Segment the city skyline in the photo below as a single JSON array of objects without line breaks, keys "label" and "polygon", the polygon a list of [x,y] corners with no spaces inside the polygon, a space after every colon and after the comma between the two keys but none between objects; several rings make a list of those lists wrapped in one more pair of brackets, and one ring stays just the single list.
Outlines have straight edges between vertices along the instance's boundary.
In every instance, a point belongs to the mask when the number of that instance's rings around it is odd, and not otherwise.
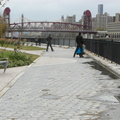
[{"label": "city skyline", "polygon": [[98,6],[99,4],[103,4],[103,13],[107,12],[110,16],[115,16],[116,13],[120,13],[120,10],[119,5],[120,1],[116,0],[115,0],[112,2],[109,0],[73,0],[60,0],[62,1],[56,0],[49,0],[49,3],[48,0],[27,0],[23,1],[19,0],[9,0],[6,4],[2,9],[2,11],[7,7],[9,7],[11,10],[11,14],[10,12],[11,18],[11,22],[16,20],[21,17],[22,13],[27,19],[35,21],[59,21],[61,18],[61,16],[65,16],[64,17],[76,15],[76,21],[78,21],[81,19],[81,15],[82,17],[84,11],[88,10],[92,13],[92,17],[95,17],[98,12]]}]

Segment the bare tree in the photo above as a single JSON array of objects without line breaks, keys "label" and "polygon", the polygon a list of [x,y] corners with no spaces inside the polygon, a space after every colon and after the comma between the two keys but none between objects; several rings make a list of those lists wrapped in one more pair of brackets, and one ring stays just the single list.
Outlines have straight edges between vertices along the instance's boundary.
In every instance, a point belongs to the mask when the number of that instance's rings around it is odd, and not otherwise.
[{"label": "bare tree", "polygon": [[7,23],[4,21],[2,17],[0,17],[0,39],[2,36],[3,38],[6,32]]},{"label": "bare tree", "polygon": [[5,6],[7,2],[8,1],[10,0],[0,0],[0,4],[1,8]]},{"label": "bare tree", "polygon": [[[0,39],[2,36],[3,38],[6,32],[7,23],[4,21],[3,16],[0,16]],[[2,10],[3,6],[4,8],[7,2],[8,1],[10,0],[0,0],[0,11],[1,13],[1,8]]]}]

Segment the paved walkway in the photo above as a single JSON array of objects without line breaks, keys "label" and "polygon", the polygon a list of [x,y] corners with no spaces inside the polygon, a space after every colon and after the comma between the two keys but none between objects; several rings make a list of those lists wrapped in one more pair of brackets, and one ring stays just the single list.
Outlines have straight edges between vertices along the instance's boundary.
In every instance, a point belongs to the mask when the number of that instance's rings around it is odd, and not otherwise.
[{"label": "paved walkway", "polygon": [[[120,88],[118,88],[120,85],[120,79],[113,79],[107,75],[101,73],[103,72],[93,68],[93,65],[89,64],[94,61],[94,60],[86,54],[84,58],[80,58],[77,56],[74,58],[72,57],[75,49],[73,48],[64,48],[54,47],[55,51],[54,52],[48,51],[50,52],[44,52],[41,57],[38,58],[34,63],[29,66],[25,67],[21,67],[21,69],[13,68],[7,69],[5,74],[0,73],[0,78],[2,75],[3,79],[7,76],[13,75],[15,77],[10,79],[8,83],[4,88],[0,93],[1,94],[0,103],[0,120],[119,120],[120,116],[119,112],[120,108],[120,104],[118,100],[113,96],[118,96],[120,92]],[[13,73],[12,69],[16,70],[16,77],[11,73]],[[119,73],[119,65],[113,69],[117,68]],[[41,54],[40,52],[37,54]],[[107,65],[111,66],[110,64]]]}]

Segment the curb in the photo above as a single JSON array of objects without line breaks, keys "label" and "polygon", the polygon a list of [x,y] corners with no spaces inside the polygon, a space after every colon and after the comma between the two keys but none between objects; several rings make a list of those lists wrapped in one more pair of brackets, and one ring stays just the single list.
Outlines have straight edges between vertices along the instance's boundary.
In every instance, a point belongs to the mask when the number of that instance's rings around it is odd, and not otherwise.
[{"label": "curb", "polygon": [[[25,68],[20,72],[12,79],[11,80],[11,81],[7,83],[5,87],[0,91],[0,98],[13,86],[16,82],[26,71],[27,70],[32,66],[37,59],[39,59],[39,57],[32,62],[34,63],[32,63]],[[42,51],[40,55],[40,58],[44,53],[44,51]]]},{"label": "curb", "polygon": [[85,50],[85,53],[95,60],[96,62],[107,70],[112,73],[119,78],[120,78],[120,65],[113,62],[112,64],[111,61],[104,58],[99,56],[99,57],[93,53],[87,50]]}]

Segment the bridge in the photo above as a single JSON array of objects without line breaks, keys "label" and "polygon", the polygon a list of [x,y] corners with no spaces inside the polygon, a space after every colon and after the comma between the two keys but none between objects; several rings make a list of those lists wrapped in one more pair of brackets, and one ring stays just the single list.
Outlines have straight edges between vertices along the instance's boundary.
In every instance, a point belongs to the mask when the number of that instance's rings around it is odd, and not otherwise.
[{"label": "bridge", "polygon": [[42,21],[34,22],[29,21],[25,22],[25,19],[22,14],[21,20],[20,22],[10,23],[10,9],[8,8],[6,8],[3,13],[4,19],[8,24],[7,32],[78,32],[87,33],[94,34],[97,32],[93,31],[92,32],[92,27],[91,12],[88,10],[84,11],[83,16],[84,16],[83,20],[83,24],[77,23],[60,22],[56,22]]},{"label": "bridge", "polygon": [[95,31],[84,29],[86,27],[83,25],[75,23],[59,22],[49,22],[43,21],[41,22],[28,22],[16,23],[10,24],[8,29],[6,30],[9,32],[76,32],[89,33],[93,33],[94,35]]}]

